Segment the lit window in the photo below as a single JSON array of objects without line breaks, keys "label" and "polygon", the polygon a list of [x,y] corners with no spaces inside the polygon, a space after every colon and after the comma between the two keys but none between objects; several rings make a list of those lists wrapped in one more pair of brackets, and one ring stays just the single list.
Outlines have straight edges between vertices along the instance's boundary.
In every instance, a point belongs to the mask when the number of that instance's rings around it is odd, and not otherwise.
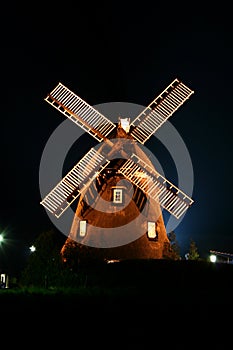
[{"label": "lit window", "polygon": [[149,239],[153,240],[157,239],[156,227],[155,222],[148,222],[147,233]]},{"label": "lit window", "polygon": [[80,237],[84,237],[86,234],[86,221],[85,220],[81,220],[80,223],[80,228],[79,233]]},{"label": "lit window", "polygon": [[116,188],[114,189],[113,190],[113,202],[119,204],[121,204],[123,200],[122,195],[122,189],[118,189]]}]

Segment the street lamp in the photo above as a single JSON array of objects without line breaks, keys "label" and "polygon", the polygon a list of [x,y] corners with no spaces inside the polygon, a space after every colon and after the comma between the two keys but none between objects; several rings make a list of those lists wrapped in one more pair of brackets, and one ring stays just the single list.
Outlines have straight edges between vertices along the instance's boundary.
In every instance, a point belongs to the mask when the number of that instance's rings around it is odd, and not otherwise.
[{"label": "street lamp", "polygon": [[29,248],[31,252],[34,252],[36,249],[34,245],[31,245],[33,246],[29,246],[31,247]]},{"label": "street lamp", "polygon": [[216,255],[215,254],[211,254],[210,257],[210,261],[215,263],[217,259]]},{"label": "street lamp", "polygon": [[4,240],[3,234],[0,234],[0,245]]}]

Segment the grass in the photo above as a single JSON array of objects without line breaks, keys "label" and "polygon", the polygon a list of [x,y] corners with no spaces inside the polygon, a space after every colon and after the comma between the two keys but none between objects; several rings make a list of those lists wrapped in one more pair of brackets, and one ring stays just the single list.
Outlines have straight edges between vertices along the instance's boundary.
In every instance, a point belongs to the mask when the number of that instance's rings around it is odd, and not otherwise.
[{"label": "grass", "polygon": [[70,346],[82,344],[113,348],[121,349],[127,347],[131,349],[140,347],[144,349],[155,348],[162,345],[167,347],[185,349],[190,345],[198,348],[205,346],[216,348],[227,348],[231,340],[233,307],[233,265],[223,263],[216,264],[199,261],[148,261],[126,261],[119,263],[89,266],[82,269],[82,273],[86,274],[85,284],[75,288],[58,288],[50,286],[49,288],[17,287],[0,290],[0,313],[2,321],[2,334],[10,341],[14,341],[14,333],[18,330],[17,345],[31,344],[31,334],[37,346]]},{"label": "grass", "polygon": [[216,264],[199,261],[136,260],[138,261],[126,261],[110,264],[89,266],[82,269],[82,274],[85,270],[86,278],[85,284],[75,288],[68,287],[62,288],[49,286],[49,288],[19,287],[4,289],[0,290],[1,311],[14,312],[43,312],[48,310],[73,311],[89,310],[97,308],[108,314],[109,310],[117,312],[123,307],[129,307],[135,304],[142,309],[153,308],[162,308],[179,307],[184,309],[189,308],[201,307],[206,309],[217,308],[232,308],[233,282],[233,265],[224,263]]}]

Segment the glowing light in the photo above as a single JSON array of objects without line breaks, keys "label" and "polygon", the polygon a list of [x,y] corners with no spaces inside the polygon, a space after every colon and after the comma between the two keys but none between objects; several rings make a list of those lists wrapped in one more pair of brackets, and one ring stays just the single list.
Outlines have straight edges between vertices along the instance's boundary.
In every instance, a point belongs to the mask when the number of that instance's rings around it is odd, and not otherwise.
[{"label": "glowing light", "polygon": [[116,188],[114,188],[113,191],[113,202],[116,203],[122,203],[122,198],[123,194],[122,193],[122,189]]},{"label": "glowing light", "polygon": [[80,237],[84,237],[86,234],[86,220],[81,220],[80,223]]},{"label": "glowing light", "polygon": [[2,234],[0,234],[0,244],[3,242],[4,238]]},{"label": "glowing light", "polygon": [[1,273],[0,278],[0,287],[3,288],[8,288],[9,280],[8,275],[4,274],[6,273]]},{"label": "glowing light", "polygon": [[34,245],[31,245],[33,246],[29,246],[31,247],[29,248],[31,252],[34,252],[36,249]]},{"label": "glowing light", "polygon": [[156,231],[155,222],[148,222],[148,238],[151,239],[155,239],[156,237]]},{"label": "glowing light", "polygon": [[216,255],[212,254],[210,256],[210,261],[212,262],[216,262]]},{"label": "glowing light", "polygon": [[119,116],[119,123],[121,126],[126,132],[127,134],[130,130],[130,118],[120,118]]},{"label": "glowing light", "polygon": [[136,170],[138,171],[135,171],[134,176],[144,178],[149,178],[149,175],[144,172],[140,170]]},{"label": "glowing light", "polygon": [[107,264],[120,262],[120,260],[118,259],[109,259],[111,260],[107,260]]}]

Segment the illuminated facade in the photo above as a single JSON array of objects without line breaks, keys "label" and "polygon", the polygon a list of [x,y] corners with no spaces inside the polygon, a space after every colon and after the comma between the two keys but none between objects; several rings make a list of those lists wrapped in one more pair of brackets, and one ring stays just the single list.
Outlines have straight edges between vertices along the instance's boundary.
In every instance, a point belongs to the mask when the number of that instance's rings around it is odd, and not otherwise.
[{"label": "illuminated facade", "polygon": [[163,91],[131,122],[129,118],[119,117],[117,125],[91,106],[61,83],[56,86],[47,96],[45,100],[65,116],[88,133],[100,143],[100,147],[90,149],[51,191],[40,202],[48,211],[58,218],[77,200],[77,207],[68,238],[62,249],[63,257],[70,242],[74,243],[79,248],[78,257],[87,250],[92,250],[89,256],[106,258],[110,260],[137,258],[152,258],[159,259],[163,258],[164,248],[169,243],[162,215],[162,208],[178,219],[179,219],[192,204],[193,200],[181,190],[157,172],[150,160],[143,151],[141,147],[194,92],[178,79],[174,79],[170,85]]}]

